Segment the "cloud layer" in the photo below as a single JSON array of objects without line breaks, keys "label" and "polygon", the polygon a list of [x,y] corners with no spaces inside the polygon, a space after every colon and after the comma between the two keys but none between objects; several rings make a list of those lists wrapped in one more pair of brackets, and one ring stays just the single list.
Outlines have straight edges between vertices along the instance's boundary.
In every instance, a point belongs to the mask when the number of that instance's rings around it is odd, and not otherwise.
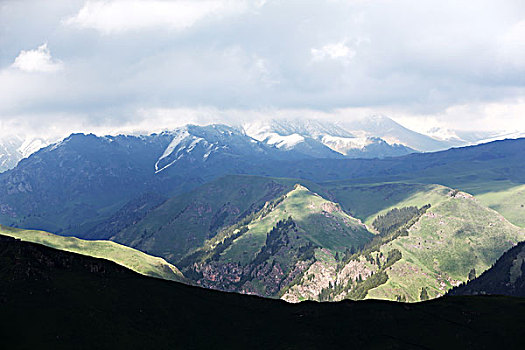
[{"label": "cloud layer", "polygon": [[[232,119],[227,114],[243,115],[246,119],[298,113],[325,118],[349,118],[368,113],[384,113],[419,129],[436,125],[460,129],[525,128],[525,4],[521,1],[436,1],[382,0],[370,1],[316,0],[291,1],[197,0],[49,0],[44,3],[36,0],[13,1],[0,2],[0,96],[0,126],[4,129],[24,125],[35,132],[101,130],[146,128],[148,117],[152,125],[182,123],[196,118],[221,121]],[[497,116],[502,122],[492,122]]]},{"label": "cloud layer", "polygon": [[102,1],[87,1],[77,14],[65,20],[63,24],[85,28],[94,29],[106,35],[163,27],[169,29],[180,30],[187,29],[204,20],[215,20],[233,15],[239,14],[247,10],[248,5],[245,1],[217,0],[196,1],[188,0],[181,1],[143,0],[128,0]]}]

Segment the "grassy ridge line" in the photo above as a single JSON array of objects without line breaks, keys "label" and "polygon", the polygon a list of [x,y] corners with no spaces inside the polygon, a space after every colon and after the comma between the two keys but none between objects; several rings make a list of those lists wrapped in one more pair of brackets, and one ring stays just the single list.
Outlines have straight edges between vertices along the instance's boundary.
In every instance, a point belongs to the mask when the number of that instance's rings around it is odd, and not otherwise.
[{"label": "grassy ridge line", "polygon": [[[226,261],[238,261],[242,264],[246,263],[247,258],[254,257],[264,244],[268,233],[278,221],[287,219],[290,215],[298,225],[304,229],[306,233],[305,238],[318,246],[337,251],[344,251],[344,247],[361,245],[371,238],[371,235],[360,221],[348,215],[335,203],[329,201],[299,184],[296,184],[294,189],[286,194],[282,200],[266,215],[258,217],[248,224],[248,231],[233,242],[222,254],[222,258]],[[330,219],[326,219],[323,214],[329,212]],[[329,226],[333,222],[335,226]]]},{"label": "grassy ridge line", "polygon": [[0,234],[29,242],[37,243],[60,250],[72,252],[97,258],[101,258],[112,261],[141,274],[153,277],[176,281],[184,281],[185,279],[181,272],[173,265],[167,263],[164,259],[152,256],[129,247],[110,241],[89,241],[80,239],[73,237],[65,237],[56,235],[43,231],[18,229],[0,225]]},{"label": "grassy ridge line", "polygon": [[372,223],[377,216],[384,214],[395,208],[414,206],[421,207],[427,204],[435,205],[442,201],[452,189],[441,185],[433,184],[410,183],[400,182],[391,182],[367,184],[350,184],[343,182],[338,183],[325,183],[326,189],[331,195],[332,200],[340,204],[346,212],[365,223],[369,229],[375,232],[373,228]]},{"label": "grassy ridge line", "polygon": [[505,217],[510,222],[520,227],[525,228],[525,185],[518,185],[516,184],[510,188],[494,189],[494,190],[476,195],[476,197],[481,203],[490,208],[495,210]]},{"label": "grassy ridge line", "polygon": [[485,271],[507,250],[525,238],[525,231],[507,221],[497,212],[484,206],[474,197],[462,192],[458,192],[447,200],[429,209],[409,231],[409,235],[400,237],[382,246],[381,251],[385,254],[394,247],[402,252],[402,259],[394,264],[387,272],[389,279],[385,284],[369,291],[368,297],[379,299],[390,299],[394,295],[405,296],[407,301],[419,301],[422,286],[427,288],[431,298],[441,295],[453,286],[466,281],[472,267],[478,273]]}]

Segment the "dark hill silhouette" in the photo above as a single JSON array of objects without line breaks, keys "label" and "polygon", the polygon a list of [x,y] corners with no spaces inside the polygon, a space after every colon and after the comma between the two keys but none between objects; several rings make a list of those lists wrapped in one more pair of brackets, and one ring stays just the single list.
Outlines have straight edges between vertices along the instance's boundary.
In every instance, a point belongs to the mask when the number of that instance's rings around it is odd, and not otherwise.
[{"label": "dark hill silhouette", "polygon": [[224,293],[141,276],[111,262],[61,251],[0,236],[0,335],[3,347],[11,349],[20,348],[85,349],[102,348],[185,348],[313,348],[440,348],[444,346],[456,348],[522,348],[525,344],[522,336],[525,307],[524,299],[505,297],[448,297],[418,304],[408,304],[378,301],[323,303],[308,302],[293,304],[250,296]]}]

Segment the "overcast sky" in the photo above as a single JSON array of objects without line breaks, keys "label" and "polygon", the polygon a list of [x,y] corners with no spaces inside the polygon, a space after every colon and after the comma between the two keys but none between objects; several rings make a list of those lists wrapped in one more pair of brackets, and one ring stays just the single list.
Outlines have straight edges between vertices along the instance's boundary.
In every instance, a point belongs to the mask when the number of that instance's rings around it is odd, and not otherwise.
[{"label": "overcast sky", "polygon": [[402,1],[330,0],[325,1],[205,0],[178,1],[158,0],[27,0],[0,0],[0,133],[21,132],[46,135],[82,131],[108,132],[142,130],[151,131],[191,122],[222,122],[241,119],[280,117],[311,117],[342,119],[375,114],[387,115],[409,127],[422,131],[434,126],[456,129],[501,129],[525,131],[525,0],[474,1]]}]

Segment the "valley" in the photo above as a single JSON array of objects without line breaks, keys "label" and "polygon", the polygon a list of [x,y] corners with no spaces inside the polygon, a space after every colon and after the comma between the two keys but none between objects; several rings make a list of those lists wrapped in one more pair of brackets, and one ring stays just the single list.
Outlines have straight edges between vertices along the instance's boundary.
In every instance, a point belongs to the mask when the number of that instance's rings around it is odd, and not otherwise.
[{"label": "valley", "polygon": [[232,0],[0,0],[0,349],[40,349],[302,349],[525,349],[525,1],[322,1]]},{"label": "valley", "polygon": [[[521,159],[524,143],[522,139],[501,141],[431,153],[418,153],[380,159],[345,159],[344,155],[330,156],[318,145],[308,151],[297,143],[279,143],[278,137],[302,137],[309,146],[331,137],[352,138],[358,132],[330,124],[274,122],[266,125],[249,125],[239,129],[223,125],[188,126],[169,132],[144,136],[101,136],[76,134],[35,153],[12,170],[0,174],[0,182],[5,185],[0,196],[1,219],[13,237],[25,232],[25,239],[63,249],[81,247],[71,251],[112,259],[139,272],[163,278],[181,280],[208,288],[281,299],[291,302],[308,300],[327,301],[368,298],[414,302],[436,298],[489,269],[503,253],[525,239],[522,220],[523,176]],[[151,270],[149,256],[166,260],[158,266],[174,272],[167,275]],[[138,258],[119,253],[125,246],[147,254],[134,263],[126,262]],[[406,132],[399,134],[413,141],[422,138]],[[375,118],[378,124],[391,122]],[[26,229],[37,229],[52,232],[47,233]]]}]

